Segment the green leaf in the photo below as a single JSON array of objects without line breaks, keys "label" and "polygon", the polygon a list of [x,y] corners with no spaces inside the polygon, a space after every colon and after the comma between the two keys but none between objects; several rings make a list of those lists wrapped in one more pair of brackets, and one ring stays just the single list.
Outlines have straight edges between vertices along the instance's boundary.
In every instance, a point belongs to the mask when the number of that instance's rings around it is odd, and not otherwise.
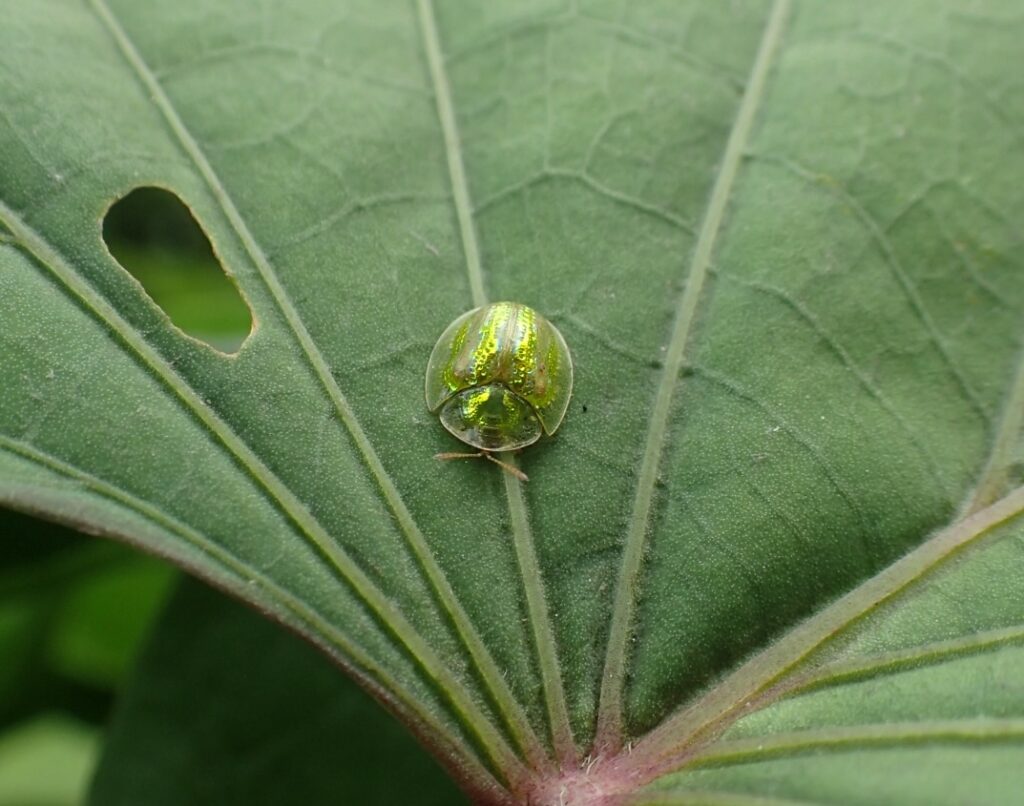
[{"label": "green leaf", "polygon": [[[0,374],[0,502],[134,542],[204,576],[314,641],[412,727],[479,802],[595,803],[599,792],[627,797],[653,780],[680,803],[770,798],[788,773],[824,782],[812,796],[843,803],[861,800],[865,747],[897,746],[920,771],[960,769],[987,798],[1013,792],[1020,716],[986,685],[1001,664],[1019,678],[1022,663],[1004,634],[1024,624],[1018,603],[1020,480],[1024,332],[1021,17],[1009,2],[766,2],[298,2],[272,9],[193,0],[171,5],[95,0],[78,5],[18,4],[0,30]],[[455,447],[421,402],[424,365],[436,335],[462,311],[487,299],[519,299],[553,318],[575,353],[576,396],[560,432],[520,456],[528,486],[482,461],[439,466],[431,455]],[[180,333],[104,249],[99,224],[109,204],[140,184],[170,188],[189,204],[254,314],[255,330],[233,358]],[[904,709],[875,707],[894,695],[847,682],[800,694],[798,683],[855,664],[881,665],[918,694]],[[939,636],[917,590],[1002,546],[947,602]],[[952,709],[940,682],[915,685],[899,653],[944,659],[924,664],[974,696]],[[750,748],[771,734],[773,774]],[[957,802],[957,789],[936,787],[919,802]],[[942,642],[972,647],[967,665]],[[861,628],[866,648],[841,654]]]},{"label": "green leaf", "polygon": [[98,806],[145,804],[159,806],[244,803],[253,806],[285,803],[389,805],[403,803],[448,806],[461,800],[453,784],[392,718],[307,644],[194,581],[183,585],[172,599],[115,714],[89,799]]}]

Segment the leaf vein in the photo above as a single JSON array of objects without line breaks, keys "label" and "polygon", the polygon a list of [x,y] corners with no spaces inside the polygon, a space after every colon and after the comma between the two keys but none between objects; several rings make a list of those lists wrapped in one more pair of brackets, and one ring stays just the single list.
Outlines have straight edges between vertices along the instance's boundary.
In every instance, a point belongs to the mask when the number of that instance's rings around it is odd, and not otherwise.
[{"label": "leaf vein", "polygon": [[[525,502],[517,480],[506,474],[505,481],[517,559],[521,569],[529,616],[534,636],[554,748],[562,760],[574,760],[576,754],[557,654],[543,587],[543,581],[533,544]],[[425,55],[433,86],[438,115],[445,143],[449,175],[474,307],[484,305],[487,301],[472,205],[451,89],[448,81],[440,38],[431,0],[417,0],[417,7]],[[539,755],[537,740],[522,711],[518,708],[516,724],[525,750],[530,753],[535,764],[547,764]],[[514,466],[515,457],[504,453],[503,460]],[[514,700],[502,677],[510,700]]]},{"label": "leaf vein", "polygon": [[851,660],[826,663],[807,675],[781,685],[779,699],[799,696],[804,693],[822,688],[837,686],[953,661],[961,658],[988,652],[1008,646],[1024,643],[1024,625],[1015,625],[1011,627],[989,630],[950,640],[932,642],[907,649],[871,655]]},{"label": "leaf vein", "polygon": [[791,309],[818,337],[855,379],[862,389],[880,405],[906,435],[908,439],[924,460],[934,481],[947,499],[952,497],[947,482],[942,476],[936,459],[921,440],[913,431],[904,417],[898,412],[878,385],[868,377],[834,336],[819,322],[817,318],[805,305],[782,289],[765,283],[744,279],[732,274],[719,272],[716,276],[773,297]]},{"label": "leaf vein", "polygon": [[679,305],[651,416],[614,600],[598,709],[597,745],[604,752],[618,750],[623,740],[623,700],[629,634],[634,617],[638,580],[653,499],[653,494],[667,432],[672,400],[683,363],[684,352],[697,315],[698,305],[711,262],[711,258],[757,111],[764,96],[767,80],[789,10],[789,0],[776,0],[771,10],[724,153],[690,263],[690,271]]},{"label": "leaf vein", "polygon": [[325,359],[306,328],[289,296],[200,147],[186,127],[165,92],[103,0],[91,0],[92,6],[155,103],[184,150],[193,161],[240,239],[306,356],[399,524],[409,547],[454,625],[459,636],[512,726],[518,722],[504,681],[496,665],[459,602],[443,570],[434,557],[424,536],[357,419],[354,411],[338,385]]},{"label": "leaf vein", "polygon": [[794,756],[811,751],[861,749],[909,746],[937,743],[983,743],[1024,741],[1024,719],[980,719],[942,720],[901,723],[886,723],[812,729],[719,742],[703,751],[689,761],[688,768],[740,764]]},{"label": "leaf vein", "polygon": [[[168,552],[166,558],[242,598],[253,601],[253,588],[267,595],[263,602],[284,623],[297,627],[391,707],[403,714],[410,722],[428,726],[441,742],[448,744],[460,763],[474,768],[474,774],[496,788],[500,786],[477,761],[474,752],[448,729],[396,678],[355,643],[313,609],[251,565],[225,549],[176,517],[91,473],[22,441],[0,434],[0,449],[74,481],[103,498],[128,509],[158,527],[174,535],[203,554],[235,577],[233,583],[173,552]],[[118,535],[129,543],[138,542],[130,535]]]},{"label": "leaf vein", "polygon": [[406,648],[425,673],[447,689],[452,704],[497,760],[504,760],[512,770],[518,769],[514,754],[483,714],[463,684],[384,594],[355,563],[341,545],[334,541],[306,507],[262,461],[251,448],[120,315],[106,300],[84,281],[57,251],[15,215],[4,203],[0,201],[0,219],[16,236],[40,265],[52,273],[59,283],[129,351],[152,376],[173,394],[217,442],[221,444],[245,473],[298,529],[308,545],[316,550],[377,616],[381,622]]},{"label": "leaf vein", "polygon": [[1007,487],[1016,443],[1024,430],[1024,345],[1020,348],[1014,377],[995,431],[989,455],[977,482],[961,512],[961,517],[973,514],[994,501]]},{"label": "leaf vein", "polygon": [[634,764],[649,764],[652,770],[663,762],[671,766],[671,760],[693,754],[692,748],[712,739],[743,715],[767,706],[788,689],[783,682],[815,652],[882,605],[896,598],[916,582],[987,534],[1024,513],[1024,486],[1019,488],[989,507],[938,532],[904,557],[855,588],[753,656],[704,695],[671,716],[636,745],[632,757]]},{"label": "leaf vein", "polygon": [[875,244],[891,274],[895,279],[909,305],[966,401],[986,427],[992,427],[992,419],[980,397],[958,366],[921,296],[900,260],[890,239],[880,225],[866,208],[851,194],[826,175],[814,171],[784,157],[761,155],[762,160],[776,164],[807,183],[828,193],[853,214]]},{"label": "leaf vein", "polygon": [[473,211],[477,216],[508,198],[518,195],[534,187],[556,180],[567,181],[577,183],[618,204],[649,215],[687,233],[695,233],[693,223],[666,209],[605,185],[585,171],[581,171],[562,168],[547,167],[529,176],[496,191],[474,207]]},{"label": "leaf vein", "polygon": [[794,426],[754,394],[741,387],[737,382],[703,366],[692,367],[692,373],[723,389],[735,397],[751,405],[775,423],[801,448],[822,471],[829,483],[860,523],[862,531],[860,537],[863,542],[862,556],[866,563],[870,562],[869,549],[866,537],[869,532],[877,532],[871,525],[867,516],[857,501],[857,497],[847,488],[821,448]]}]

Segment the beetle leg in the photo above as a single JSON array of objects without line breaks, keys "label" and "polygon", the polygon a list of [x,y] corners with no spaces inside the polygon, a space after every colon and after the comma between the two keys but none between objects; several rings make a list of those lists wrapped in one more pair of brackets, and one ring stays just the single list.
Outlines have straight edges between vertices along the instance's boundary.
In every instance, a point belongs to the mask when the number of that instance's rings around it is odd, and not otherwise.
[{"label": "beetle leg", "polygon": [[464,452],[444,452],[435,454],[435,458],[439,460],[469,459],[474,458],[483,458],[487,459],[503,468],[507,472],[524,482],[529,480],[527,475],[518,468],[508,463],[498,459],[490,453],[485,451],[475,452],[476,453]]},{"label": "beetle leg", "polygon": [[529,481],[528,476],[518,468],[508,463],[498,459],[490,453],[482,452],[481,455],[496,464],[500,466],[506,471],[523,482]]}]

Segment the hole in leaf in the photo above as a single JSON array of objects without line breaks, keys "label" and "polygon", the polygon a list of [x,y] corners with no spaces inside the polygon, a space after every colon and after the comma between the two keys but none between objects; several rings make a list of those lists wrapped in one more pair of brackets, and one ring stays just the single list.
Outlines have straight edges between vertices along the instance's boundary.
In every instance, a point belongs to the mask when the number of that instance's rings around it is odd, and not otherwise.
[{"label": "hole in leaf", "polygon": [[118,263],[137,279],[151,298],[180,330],[225,353],[236,353],[252,327],[251,312],[234,283],[230,280],[213,252],[210,242],[188,208],[178,196],[162,188],[142,187],[132,191],[111,206],[103,222],[103,238]]}]

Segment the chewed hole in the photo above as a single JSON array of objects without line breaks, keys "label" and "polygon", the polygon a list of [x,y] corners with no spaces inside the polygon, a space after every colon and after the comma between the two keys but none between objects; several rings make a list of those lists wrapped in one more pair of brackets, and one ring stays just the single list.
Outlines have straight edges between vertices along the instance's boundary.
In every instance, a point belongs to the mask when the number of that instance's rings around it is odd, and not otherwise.
[{"label": "chewed hole", "polygon": [[188,208],[178,196],[162,188],[142,187],[133,190],[111,206],[103,222],[103,238],[117,262],[139,281],[149,296],[167,315],[175,326],[187,334],[225,353],[236,353],[252,328],[252,315],[239,290],[227,275],[214,253],[207,237]]}]

